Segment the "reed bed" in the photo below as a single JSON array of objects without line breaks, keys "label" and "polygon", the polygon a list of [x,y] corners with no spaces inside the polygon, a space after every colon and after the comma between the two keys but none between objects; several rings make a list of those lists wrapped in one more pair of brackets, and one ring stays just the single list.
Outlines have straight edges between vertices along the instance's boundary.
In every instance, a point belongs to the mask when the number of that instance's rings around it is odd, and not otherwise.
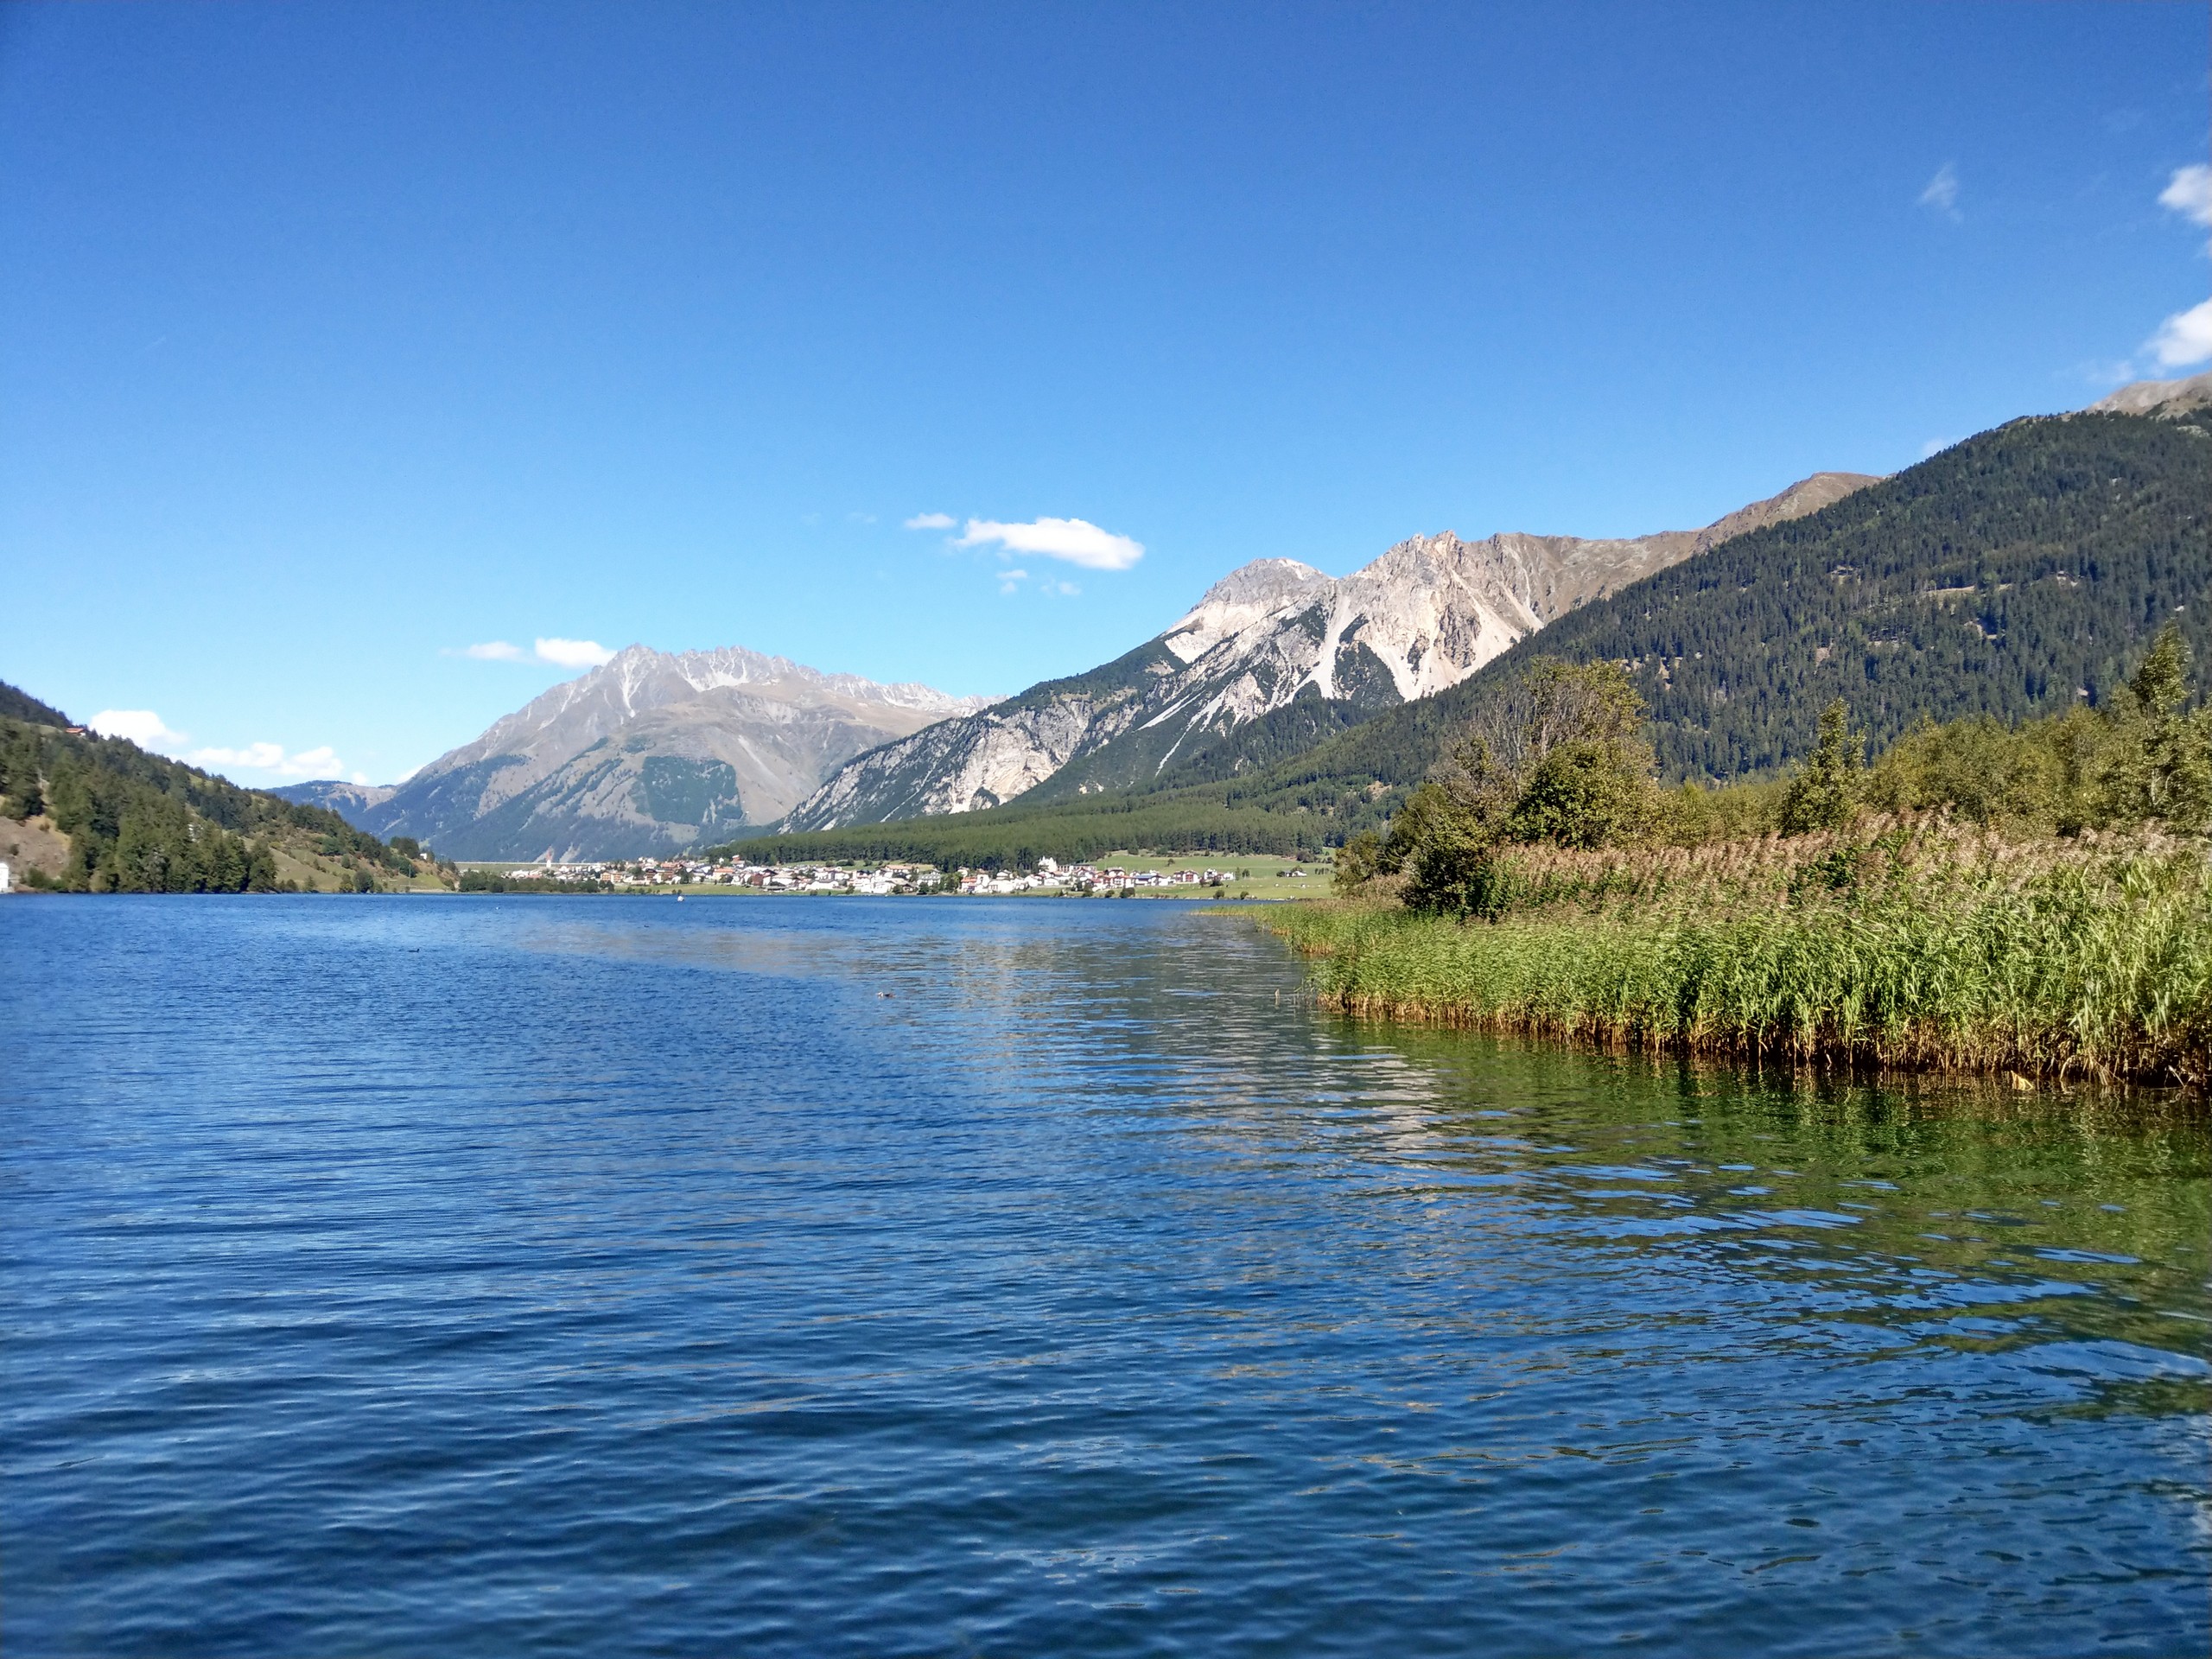
[{"label": "reed bed", "polygon": [[1514,855],[1519,901],[1497,922],[1421,915],[1374,898],[1288,906],[1262,921],[1313,957],[1320,999],[1351,1012],[1635,1048],[1831,1064],[2182,1084],[2200,1095],[2212,1085],[2212,864],[2201,843],[2008,842],[1938,823],[1889,823],[1875,835],[1592,853],[1531,849]]}]

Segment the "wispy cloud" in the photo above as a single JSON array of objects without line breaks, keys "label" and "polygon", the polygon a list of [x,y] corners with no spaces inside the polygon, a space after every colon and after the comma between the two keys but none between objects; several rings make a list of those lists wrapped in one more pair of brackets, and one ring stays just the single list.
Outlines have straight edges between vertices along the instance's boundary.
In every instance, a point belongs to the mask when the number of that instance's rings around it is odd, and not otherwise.
[{"label": "wispy cloud", "polygon": [[1946,162],[1930,180],[1917,198],[1918,204],[1931,209],[1946,218],[1956,221],[1960,217],[1956,207],[1960,188],[1960,182],[1954,163]]},{"label": "wispy cloud", "polygon": [[535,654],[540,660],[570,668],[598,666],[610,660],[615,653],[595,641],[540,637],[534,640]]},{"label": "wispy cloud", "polygon": [[482,642],[455,650],[447,650],[442,654],[482,661],[518,662],[534,660],[569,668],[596,666],[611,659],[615,653],[595,641],[542,637],[536,639],[530,652],[505,639]]},{"label": "wispy cloud", "polygon": [[955,545],[970,547],[997,543],[1004,557],[1015,552],[1036,554],[1097,570],[1117,571],[1131,569],[1142,556],[1145,550],[1140,543],[1077,518],[1041,518],[1023,524],[969,518]]},{"label": "wispy cloud", "polygon": [[93,715],[89,722],[91,728],[104,736],[124,739],[149,750],[172,750],[188,741],[187,734],[168,728],[156,711],[143,709],[106,709]]},{"label": "wispy cloud", "polygon": [[2196,163],[2177,168],[2158,199],[2159,204],[2203,226],[2212,229],[2212,165]]},{"label": "wispy cloud", "polygon": [[1937,437],[1926,441],[1920,448],[1920,457],[1923,460],[1929,459],[1961,442],[1957,437]]},{"label": "wispy cloud", "polygon": [[904,528],[912,531],[943,530],[952,528],[956,522],[951,516],[939,512],[929,512],[917,515],[904,521]]},{"label": "wispy cloud", "polygon": [[315,778],[343,775],[345,766],[334,750],[327,745],[289,753],[278,744],[262,741],[239,748],[212,747],[193,750],[187,758],[194,765],[209,767],[226,767],[270,772],[287,777]]},{"label": "wispy cloud", "polygon": [[[2212,359],[2212,299],[2167,316],[2142,349],[2160,370],[2191,367]],[[2212,228],[2212,165],[2196,163],[2177,168],[2158,199],[2160,205],[2201,226]]]}]

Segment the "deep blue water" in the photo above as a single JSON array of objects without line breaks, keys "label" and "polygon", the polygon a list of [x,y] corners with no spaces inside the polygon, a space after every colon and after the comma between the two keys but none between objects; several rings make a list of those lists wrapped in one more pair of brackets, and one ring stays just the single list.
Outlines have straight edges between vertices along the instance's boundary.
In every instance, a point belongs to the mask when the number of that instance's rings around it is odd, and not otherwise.
[{"label": "deep blue water", "polygon": [[1,902],[0,1652],[36,1654],[1539,1654],[1617,1648],[1691,1655],[2202,1653],[2209,1644],[2208,1136],[2202,1121],[2093,1102],[1800,1083],[1351,1025],[1304,1004],[1300,967],[1256,929],[1166,902],[296,898]]}]

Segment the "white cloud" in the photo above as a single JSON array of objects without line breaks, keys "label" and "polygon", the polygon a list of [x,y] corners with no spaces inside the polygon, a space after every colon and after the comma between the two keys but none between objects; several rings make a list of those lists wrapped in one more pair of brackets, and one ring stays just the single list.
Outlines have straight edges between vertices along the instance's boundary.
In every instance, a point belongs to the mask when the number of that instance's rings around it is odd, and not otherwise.
[{"label": "white cloud", "polygon": [[1116,571],[1130,569],[1143,556],[1144,546],[1129,537],[1114,534],[1081,519],[1042,518],[1026,523],[1014,524],[969,518],[956,545],[968,547],[999,543],[1003,556],[1014,552],[1039,554],[1094,569]]},{"label": "white cloud", "polygon": [[592,667],[608,662],[615,653],[594,641],[540,637],[534,641],[536,655],[540,660],[570,668]]},{"label": "white cloud", "polygon": [[289,754],[278,744],[260,741],[239,748],[213,747],[194,750],[187,758],[194,765],[213,768],[232,768],[272,772],[289,777],[328,777],[343,773],[343,763],[330,747],[324,746]]},{"label": "white cloud", "polygon": [[2145,346],[2161,368],[2171,369],[2188,366],[2212,359],[2212,300],[2207,300],[2184,311],[2168,316]]},{"label": "white cloud", "polygon": [[1917,199],[1919,205],[1930,207],[1950,219],[1960,218],[1955,207],[1961,185],[1954,164],[1947,162],[1931,179]]},{"label": "white cloud", "polygon": [[1923,460],[1929,459],[1961,442],[1957,437],[1937,437],[1925,442],[1920,448],[1920,457]]},{"label": "white cloud", "polygon": [[194,764],[204,766],[237,766],[254,770],[276,771],[281,768],[286,755],[281,746],[269,742],[256,742],[241,748],[207,747],[194,751],[188,757]]},{"label": "white cloud", "polygon": [[532,652],[505,640],[486,641],[443,653],[482,661],[518,662],[533,659],[569,668],[596,666],[610,659],[615,653],[594,641],[540,637],[535,640]]},{"label": "white cloud", "polygon": [[2202,226],[2212,228],[2212,165],[2196,163],[2175,169],[2169,184],[2158,198],[2160,204]]},{"label": "white cloud", "polygon": [[[331,777],[343,774],[343,764],[331,747],[324,746],[289,754],[280,745],[262,741],[239,748],[216,746],[196,748],[182,756],[193,765],[213,768],[240,768],[294,777]],[[92,718],[91,728],[106,736],[125,738],[145,748],[176,752],[188,741],[187,734],[170,729],[152,710],[104,710]]]},{"label": "white cloud", "polygon": [[104,736],[125,739],[148,749],[168,749],[187,741],[187,734],[168,728],[154,710],[109,709],[95,714],[89,722],[91,728]]},{"label": "white cloud", "polygon": [[1024,569],[1012,569],[1001,572],[1001,579],[1010,582],[1027,579],[1029,573]]},{"label": "white cloud", "polygon": [[904,527],[909,530],[918,531],[950,529],[956,522],[952,517],[940,512],[930,512],[917,515],[904,521]]}]

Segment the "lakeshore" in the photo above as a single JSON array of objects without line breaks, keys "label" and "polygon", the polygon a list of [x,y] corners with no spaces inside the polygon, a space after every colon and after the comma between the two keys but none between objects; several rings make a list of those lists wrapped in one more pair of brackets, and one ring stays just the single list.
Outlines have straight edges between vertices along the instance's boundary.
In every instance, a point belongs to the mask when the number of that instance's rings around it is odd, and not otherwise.
[{"label": "lakeshore", "polygon": [[2201,1096],[2212,1084],[2212,861],[2202,843],[2152,836],[2018,843],[1932,818],[1786,839],[1773,837],[1685,849],[1518,849],[1500,865],[1499,884],[1515,894],[1494,918],[1418,912],[1377,896],[1274,911],[1262,923],[1313,961],[1315,993],[1324,1004],[1363,1016],[1567,1040],[1605,1048],[1906,1070],[1945,1070],[2007,1077],[2019,1086],[2068,1078],[2181,1086]]}]

